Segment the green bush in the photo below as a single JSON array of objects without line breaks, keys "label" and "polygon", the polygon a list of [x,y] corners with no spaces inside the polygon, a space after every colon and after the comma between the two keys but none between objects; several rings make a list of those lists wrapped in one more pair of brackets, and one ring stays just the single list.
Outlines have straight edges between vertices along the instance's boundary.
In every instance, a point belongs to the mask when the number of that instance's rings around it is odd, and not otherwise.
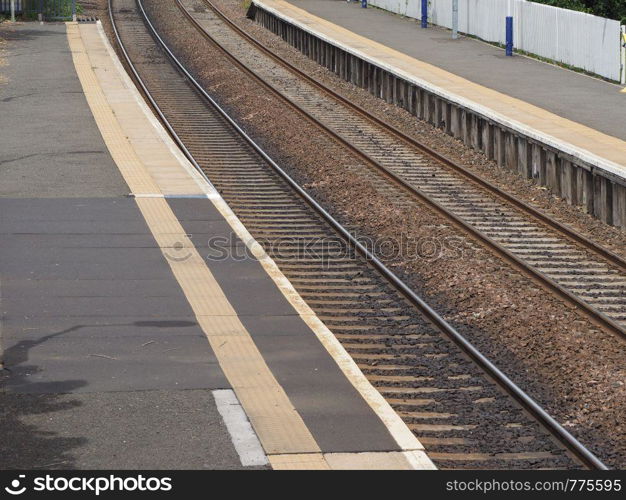
[{"label": "green bush", "polygon": [[622,24],[626,24],[626,0],[531,0],[531,1],[568,9],[590,13],[599,16],[617,20],[621,20]]},{"label": "green bush", "polygon": [[[72,14],[72,0],[25,0],[24,3],[26,17],[35,18],[42,8],[44,18],[58,17],[65,18],[71,18]],[[82,6],[76,1],[76,14],[82,14]]]}]

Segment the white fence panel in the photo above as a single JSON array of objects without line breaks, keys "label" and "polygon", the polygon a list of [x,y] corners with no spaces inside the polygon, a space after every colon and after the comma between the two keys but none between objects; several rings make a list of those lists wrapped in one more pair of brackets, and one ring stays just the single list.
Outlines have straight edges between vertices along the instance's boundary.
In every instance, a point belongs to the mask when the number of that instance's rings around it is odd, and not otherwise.
[{"label": "white fence panel", "polygon": [[[577,67],[614,80],[620,80],[620,21],[611,20],[588,14],[522,0],[513,0],[514,34],[514,46],[518,49],[543,57]],[[508,14],[508,0],[459,0],[459,31],[475,36],[490,42],[505,44],[505,18]],[[421,19],[421,0],[368,0],[371,5],[417,19]],[[448,28],[452,28],[452,0],[429,0],[429,22]]]},{"label": "white fence panel", "polygon": [[[11,5],[11,1],[9,0],[0,0],[0,12],[6,12],[6,13],[10,12]],[[21,0],[15,0],[15,11],[17,12],[21,12]]]},{"label": "white fence panel", "polygon": [[[11,0],[0,0],[0,12],[9,13],[11,8]],[[15,0],[15,12],[17,13],[21,13],[22,11],[22,0]]]},{"label": "white fence panel", "polygon": [[369,4],[383,9],[409,17],[419,19],[421,16],[421,0],[414,1],[412,0],[378,0],[374,1],[368,1]]}]

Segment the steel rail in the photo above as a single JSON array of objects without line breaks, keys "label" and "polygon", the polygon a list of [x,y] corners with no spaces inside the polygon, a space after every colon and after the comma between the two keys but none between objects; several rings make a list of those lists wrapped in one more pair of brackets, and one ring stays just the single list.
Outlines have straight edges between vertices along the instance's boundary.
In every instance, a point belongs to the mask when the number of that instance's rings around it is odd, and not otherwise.
[{"label": "steel rail", "polygon": [[284,67],[348,107],[362,117],[385,129],[403,142],[418,149],[428,156],[452,169],[488,190],[492,194],[511,204],[549,226],[559,231],[569,238],[601,256],[615,265],[626,271],[626,259],[592,241],[551,217],[465,168],[457,162],[438,152],[414,138],[406,134],[393,125],[365,110],[345,97],[307,74],[289,62],[271,51],[255,38],[237,25],[209,0],[201,0],[206,4],[225,22],[240,35],[265,54]]},{"label": "steel rail", "polygon": [[[607,329],[626,341],[626,330],[615,321],[547,276],[469,223],[449,210],[363,151],[345,139],[326,125],[296,104],[277,89],[249,68],[215,40],[189,13],[182,4],[180,0],[176,0],[176,4],[182,13],[203,37],[223,53],[236,65],[292,108],[329,134],[333,139],[359,156],[412,196],[434,209],[458,228],[468,233],[486,248],[494,252],[513,267],[539,285],[571,304],[583,313],[596,325]],[[271,57],[280,64],[294,71],[321,90],[340,100],[362,116],[371,121],[376,121],[379,126],[390,129],[389,131],[405,142],[413,140],[405,136],[394,128],[361,110],[341,96],[328,89],[276,56]],[[620,266],[626,273],[626,261],[578,235],[576,237],[588,243],[582,243],[586,248]],[[412,145],[435,160],[443,163],[447,166],[452,166],[463,174],[472,175],[459,166],[414,141]],[[249,39],[248,35],[230,21],[208,0],[202,0],[211,8],[237,32]],[[552,221],[557,227],[552,226],[569,239],[574,239],[572,231]],[[526,207],[523,211],[534,210],[516,198],[506,194],[506,202],[510,198],[515,205],[520,204]],[[499,190],[496,194],[504,197],[504,192],[482,180],[490,189]],[[537,217],[542,223],[546,215],[538,212],[528,214]],[[263,47],[263,53],[272,54]]]},{"label": "steel rail", "polygon": [[[168,56],[175,66],[193,87],[225,120],[294,191],[311,207],[340,235],[352,246],[380,273],[393,285],[436,327],[449,338],[479,366],[488,375],[509,394],[547,430],[566,447],[583,463],[591,469],[608,470],[607,466],[562,426],[459,332],[447,322],[407,285],[388,268],[320,205],[294,180],[277,164],[262,149],[227,113],[206,91],[175,56],[156,30],[145,11],[141,0],[136,0],[145,23],[155,39]],[[108,0],[109,13],[115,36],[122,53],[152,104],[158,109],[159,115],[167,124],[167,120],[136,70],[125,48],[115,24],[112,6],[112,0]],[[202,173],[202,169],[185,147],[185,152],[196,169]],[[174,129],[168,124],[169,131]],[[181,140],[176,136],[177,143]]]}]

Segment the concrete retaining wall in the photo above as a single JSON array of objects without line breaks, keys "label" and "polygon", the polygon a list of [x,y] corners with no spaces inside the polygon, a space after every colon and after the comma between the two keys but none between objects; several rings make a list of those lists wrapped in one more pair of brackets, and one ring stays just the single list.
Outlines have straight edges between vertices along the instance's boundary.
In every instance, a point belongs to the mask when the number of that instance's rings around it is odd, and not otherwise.
[{"label": "concrete retaining wall", "polygon": [[397,75],[391,70],[350,52],[331,41],[320,38],[309,28],[298,26],[253,2],[248,15],[307,56],[341,77],[389,103],[394,104],[460,140],[467,146],[482,152],[500,166],[517,172],[527,178],[534,179],[538,184],[549,187],[554,194],[565,199],[569,204],[582,206],[585,211],[610,224],[626,228],[626,180],[613,168],[605,168],[568,153],[536,136],[512,128],[448,97]]}]

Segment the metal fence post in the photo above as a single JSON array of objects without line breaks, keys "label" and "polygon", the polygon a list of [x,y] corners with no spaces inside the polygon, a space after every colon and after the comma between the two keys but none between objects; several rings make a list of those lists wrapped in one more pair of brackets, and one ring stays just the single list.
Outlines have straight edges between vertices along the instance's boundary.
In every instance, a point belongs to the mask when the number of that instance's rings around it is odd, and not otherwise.
[{"label": "metal fence post", "polygon": [[77,21],[76,8],[76,0],[72,0],[72,18],[73,22],[75,22]]},{"label": "metal fence post", "polygon": [[423,28],[427,28],[428,24],[428,0],[422,0],[421,3],[421,27]]},{"label": "metal fence post", "polygon": [[452,38],[454,39],[458,39],[458,0],[452,0]]},{"label": "metal fence post", "polygon": [[508,0],[507,3],[506,32],[505,34],[506,36],[505,41],[506,39],[506,56],[513,56],[513,20],[514,0]]},{"label": "metal fence post", "polygon": [[621,81],[622,85],[626,85],[626,26],[622,26],[622,38],[620,41],[620,45],[622,48],[622,77]]},{"label": "metal fence post", "polygon": [[513,56],[513,16],[507,16],[506,19],[506,56]]},{"label": "metal fence post", "polygon": [[10,8],[11,14],[11,22],[15,23],[15,0],[11,0]]}]

